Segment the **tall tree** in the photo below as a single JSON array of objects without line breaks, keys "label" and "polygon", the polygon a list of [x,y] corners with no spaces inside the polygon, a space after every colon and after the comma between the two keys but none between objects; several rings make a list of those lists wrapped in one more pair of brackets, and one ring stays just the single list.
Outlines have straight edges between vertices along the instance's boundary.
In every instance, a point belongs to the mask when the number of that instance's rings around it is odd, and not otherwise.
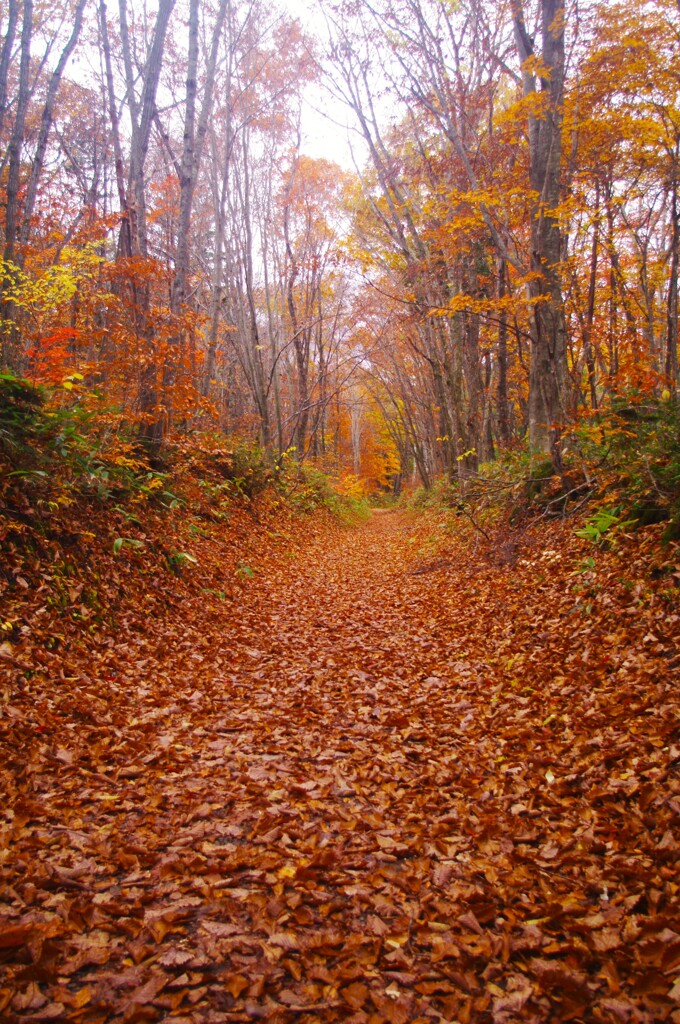
[{"label": "tall tree", "polygon": [[567,410],[567,331],[561,280],[563,241],[560,224],[562,133],[565,56],[565,0],[540,0],[539,11],[540,51],[528,31],[521,0],[511,0],[517,50],[522,66],[522,84],[524,96],[527,101],[531,198],[531,276],[528,286],[531,303],[531,360],[529,406],[530,440],[533,448],[551,452],[556,468],[560,465],[559,441]]},{"label": "tall tree", "polygon": [[129,284],[134,312],[136,338],[146,349],[140,369],[140,434],[149,445],[156,445],[159,439],[158,434],[159,375],[162,371],[153,357],[153,326],[150,322],[151,284],[148,275],[136,260],[148,257],[147,206],[145,167],[156,110],[156,97],[162,70],[166,35],[175,0],[160,0],[146,57],[141,73],[141,94],[138,98],[133,52],[130,36],[126,0],[119,0],[120,35],[125,72],[127,105],[131,128],[128,179],[120,238],[120,252],[131,260]]},{"label": "tall tree", "polygon": [[[87,0],[77,0],[75,8],[68,5],[39,25],[46,40],[45,54],[40,62],[34,61],[32,55],[36,25],[33,0],[22,0],[18,79],[14,107],[14,117],[4,160],[7,166],[5,194],[4,255],[7,278],[2,286],[0,315],[3,322],[2,338],[3,362],[21,370],[22,356],[15,319],[17,310],[11,296],[16,279],[16,270],[23,266],[25,249],[30,237],[33,214],[54,118],[55,105],[66,67],[79,39]],[[40,126],[30,162],[27,182],[23,180],[28,117],[32,102],[42,82],[51,50],[63,35],[62,30],[72,16],[73,23],[45,89],[45,96],[39,118]],[[8,109],[7,94],[18,15],[18,4],[12,0],[8,10],[7,33],[0,56],[0,134]],[[42,22],[44,12],[39,9],[37,21]]]},{"label": "tall tree", "polygon": [[43,169],[50,133],[54,118],[55,103],[66,67],[78,41],[83,23],[83,16],[87,0],[78,0],[75,10],[73,29],[61,53],[57,64],[51,75],[43,107],[37,142],[31,163],[31,167],[26,189],[20,233],[20,243],[25,246],[30,237],[31,221],[35,207],[39,183]]}]

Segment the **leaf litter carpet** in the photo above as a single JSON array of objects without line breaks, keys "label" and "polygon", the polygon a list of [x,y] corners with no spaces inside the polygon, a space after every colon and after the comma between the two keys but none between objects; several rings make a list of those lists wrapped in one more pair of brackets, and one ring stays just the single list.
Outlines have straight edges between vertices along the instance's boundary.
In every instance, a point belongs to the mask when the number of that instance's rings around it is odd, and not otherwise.
[{"label": "leaf litter carpet", "polygon": [[7,815],[3,836],[0,942],[0,1018],[5,1021],[156,1022],[204,1024],[239,1021],[429,1024],[433,1022],[680,1021],[678,611],[649,573],[652,557],[636,547],[598,554],[596,571],[578,570],[585,551],[565,525],[506,561],[453,540],[440,544],[403,513],[378,513],[357,530],[326,529],[262,557],[252,579],[242,574],[233,595],[186,591],[160,618],[140,607],[88,657],[74,651],[50,686],[19,689],[2,720],[2,779]]}]

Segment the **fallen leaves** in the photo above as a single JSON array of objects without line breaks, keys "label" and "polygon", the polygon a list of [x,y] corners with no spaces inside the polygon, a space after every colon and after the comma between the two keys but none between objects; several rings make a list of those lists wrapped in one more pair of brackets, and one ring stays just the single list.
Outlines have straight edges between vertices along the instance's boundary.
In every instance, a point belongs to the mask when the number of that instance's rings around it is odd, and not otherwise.
[{"label": "fallen leaves", "polygon": [[413,1024],[417,1022],[678,1021],[680,748],[676,656],[679,618],[645,573],[651,556],[630,540],[627,557],[601,552],[590,612],[581,597],[578,547],[570,531],[553,531],[550,553],[529,546],[519,566],[492,566],[454,540],[420,572],[417,522],[387,513],[358,531],[314,530],[299,547],[295,566],[269,541],[250,559],[260,570],[231,599],[221,598],[219,536],[206,543],[200,587],[173,579],[172,601],[156,588],[153,619],[145,593],[126,601],[120,630],[99,629],[56,656],[26,635],[15,655],[32,673],[14,674],[2,692],[3,790],[0,1014],[9,1022],[53,1020],[100,1024],[115,1020],[207,1024],[249,1020]]}]

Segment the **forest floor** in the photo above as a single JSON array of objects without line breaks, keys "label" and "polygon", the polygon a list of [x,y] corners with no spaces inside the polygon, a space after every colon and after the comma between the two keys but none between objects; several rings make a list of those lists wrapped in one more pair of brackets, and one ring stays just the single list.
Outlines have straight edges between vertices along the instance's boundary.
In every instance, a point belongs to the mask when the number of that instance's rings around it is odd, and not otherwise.
[{"label": "forest floor", "polygon": [[34,579],[24,578],[27,604],[18,641],[4,646],[0,770],[5,817],[0,868],[0,1016],[3,1021],[154,1022],[205,1024],[239,1021],[428,1024],[432,1022],[680,1022],[680,559],[677,547],[661,548],[655,526],[596,549],[574,536],[574,522],[544,523],[507,544],[489,545],[472,531],[406,512],[374,512],[366,524],[345,529],[313,518],[295,527],[240,528],[244,545],[254,545],[245,564],[206,540],[206,565],[165,583],[110,579],[128,595],[109,624],[83,634],[89,613],[76,586],[59,631]]}]

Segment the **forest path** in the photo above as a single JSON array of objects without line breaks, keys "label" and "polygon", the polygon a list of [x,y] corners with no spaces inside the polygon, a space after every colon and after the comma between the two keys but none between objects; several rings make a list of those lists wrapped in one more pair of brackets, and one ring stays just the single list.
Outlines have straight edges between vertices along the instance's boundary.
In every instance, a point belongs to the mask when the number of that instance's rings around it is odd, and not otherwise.
[{"label": "forest path", "polygon": [[0,943],[14,957],[4,1010],[8,1020],[161,1021],[206,1024],[249,1020],[409,1024],[457,1020],[461,1022],[670,1020],[677,994],[670,971],[680,950],[677,845],[670,827],[680,796],[672,770],[678,700],[667,669],[671,652],[659,614],[622,586],[602,609],[584,614],[568,552],[530,546],[517,564],[497,565],[403,513],[377,513],[361,528],[313,531],[296,546],[277,546],[256,565],[242,567],[238,602],[208,592],[185,599],[154,624],[140,612],[87,670],[72,668],[81,690],[58,709],[65,723],[58,742],[24,772],[15,803],[8,938]]}]

